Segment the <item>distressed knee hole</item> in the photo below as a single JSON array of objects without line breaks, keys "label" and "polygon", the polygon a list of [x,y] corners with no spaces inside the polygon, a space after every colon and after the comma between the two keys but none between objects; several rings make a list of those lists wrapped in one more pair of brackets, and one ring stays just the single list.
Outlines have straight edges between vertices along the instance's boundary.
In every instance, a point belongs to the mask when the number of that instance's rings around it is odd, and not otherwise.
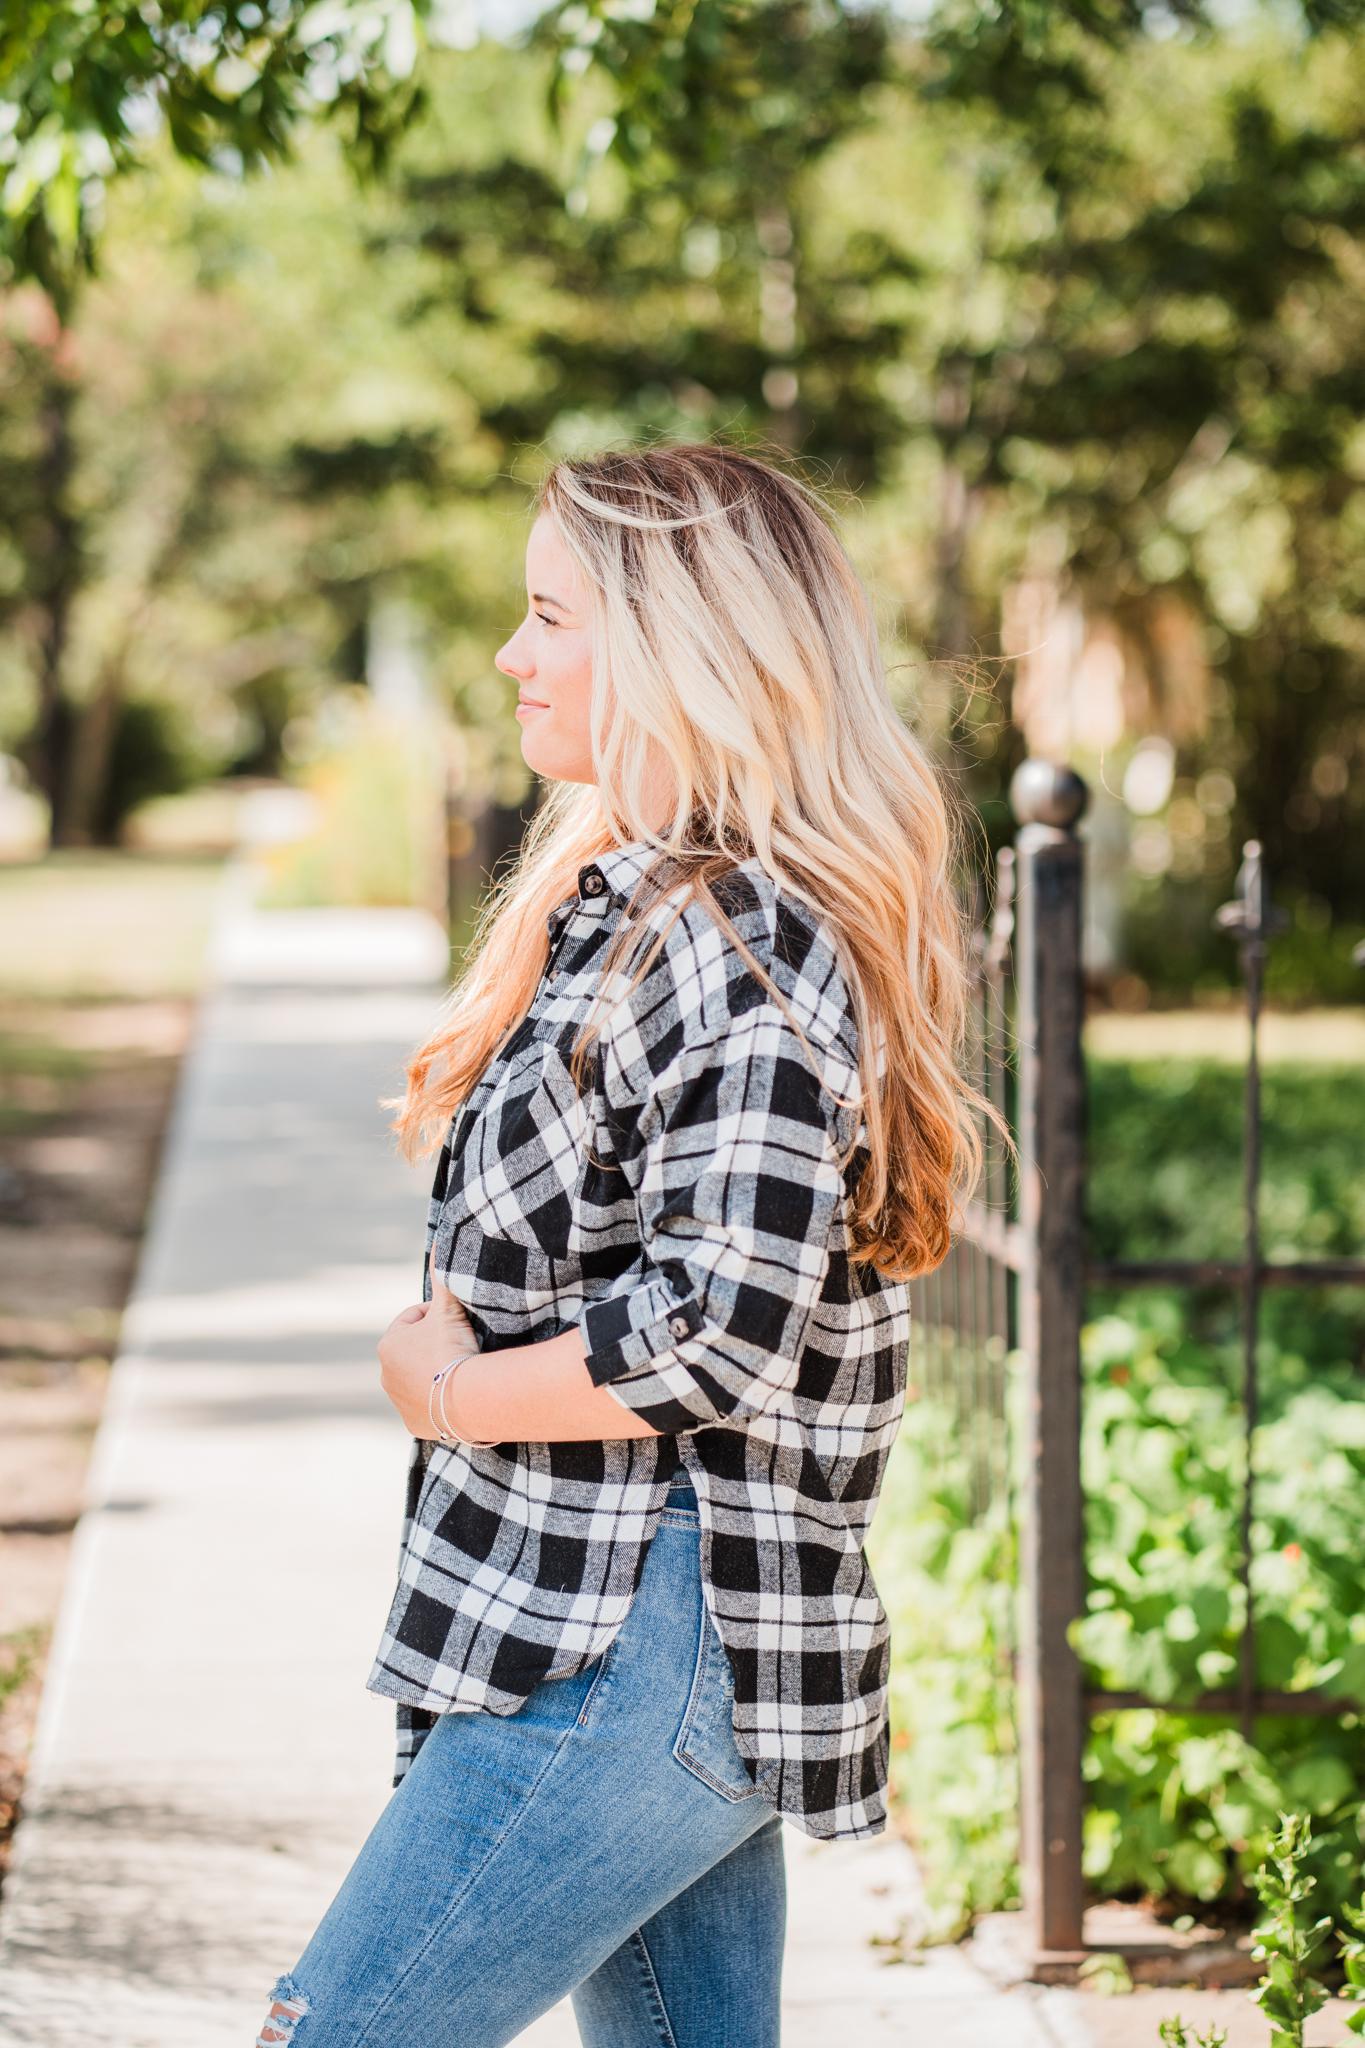
[{"label": "distressed knee hole", "polygon": [[283,1976],[272,1986],[270,2011],[258,2035],[255,2048],[285,2048],[293,2039],[298,2020],[310,2010],[310,2002],[291,1977]]}]

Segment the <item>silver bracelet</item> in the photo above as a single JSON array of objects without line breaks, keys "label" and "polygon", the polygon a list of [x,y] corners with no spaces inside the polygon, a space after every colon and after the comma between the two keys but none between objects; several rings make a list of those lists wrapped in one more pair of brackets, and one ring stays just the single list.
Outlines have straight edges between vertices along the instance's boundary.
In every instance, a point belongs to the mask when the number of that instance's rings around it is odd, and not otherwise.
[{"label": "silver bracelet", "polygon": [[[470,1447],[493,1447],[503,1439],[481,1440],[467,1438],[451,1430],[445,1409],[446,1378],[461,1364],[480,1353],[475,1351],[460,1354],[435,1373],[429,1392],[429,1419],[436,1437],[443,1445],[450,1446],[457,1444]],[[433,1410],[439,1408],[439,1423]],[[438,1400],[436,1389],[440,1389]]]}]

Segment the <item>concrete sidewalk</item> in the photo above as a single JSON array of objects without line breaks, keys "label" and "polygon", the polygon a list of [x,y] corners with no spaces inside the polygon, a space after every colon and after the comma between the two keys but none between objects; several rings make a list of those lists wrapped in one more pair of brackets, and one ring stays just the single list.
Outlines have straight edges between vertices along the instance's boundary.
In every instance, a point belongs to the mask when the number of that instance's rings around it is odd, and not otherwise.
[{"label": "concrete sidewalk", "polygon": [[[403,1058],[430,1023],[447,972],[443,935],[419,913],[256,912],[248,860],[226,871],[210,976],[181,1080],[73,1550],[0,1919],[0,2042],[74,2048],[246,2048],[262,2022],[273,1978],[295,1960],[390,1792],[393,1706],[363,1689],[396,1569],[407,1438],[378,1386],[374,1342],[398,1308],[419,1298],[429,1164],[410,1170],[394,1152],[377,1096],[401,1092]],[[853,2030],[862,2048],[902,2041],[927,2028],[936,2042],[1040,2043],[1027,2000],[1004,1997],[948,1952],[926,1967],[884,1963],[915,1899],[913,1863],[899,1841],[820,1845],[788,1829],[792,1921],[787,1989],[791,2048]],[[573,2048],[578,2036],[566,2002],[522,2037],[536,2048]]]}]

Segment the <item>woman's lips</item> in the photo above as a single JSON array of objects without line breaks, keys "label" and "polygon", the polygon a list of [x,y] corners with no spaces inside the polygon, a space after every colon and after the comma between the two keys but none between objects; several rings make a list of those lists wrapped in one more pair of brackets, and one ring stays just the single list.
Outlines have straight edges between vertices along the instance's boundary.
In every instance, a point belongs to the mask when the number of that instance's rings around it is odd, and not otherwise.
[{"label": "woman's lips", "polygon": [[522,699],[517,703],[515,716],[521,717],[526,714],[540,709],[549,708],[546,704],[534,700]]}]

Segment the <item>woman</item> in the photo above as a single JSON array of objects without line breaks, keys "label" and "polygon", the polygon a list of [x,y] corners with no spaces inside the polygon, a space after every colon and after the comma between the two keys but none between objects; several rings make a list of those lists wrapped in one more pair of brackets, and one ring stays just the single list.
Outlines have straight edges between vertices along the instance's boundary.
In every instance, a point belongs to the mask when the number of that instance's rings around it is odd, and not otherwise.
[{"label": "woman", "polygon": [[407,1157],[439,1149],[419,1302],[397,1315],[379,1344],[383,1386],[413,1438],[396,1590],[367,1686],[397,1702],[398,1750],[393,1794],[294,1970],[277,1980],[258,2048],[499,2048],[569,1993],[585,2048],[767,2048],[778,2041],[784,1911],[783,1818],[816,1837],[870,1837],[886,1827],[888,1625],[862,1547],[904,1401],[909,1279],[944,1258],[954,1200],[980,1173],[976,1113],[993,1113],[963,1077],[966,930],[952,885],[955,821],[930,763],[889,702],[870,603],[809,486],[753,454],[702,443],[560,461],[542,484],[526,552],[528,610],[496,661],[518,683],[524,759],[551,787],[516,871],[491,897],[445,1017],[411,1061],[395,1127]]}]

